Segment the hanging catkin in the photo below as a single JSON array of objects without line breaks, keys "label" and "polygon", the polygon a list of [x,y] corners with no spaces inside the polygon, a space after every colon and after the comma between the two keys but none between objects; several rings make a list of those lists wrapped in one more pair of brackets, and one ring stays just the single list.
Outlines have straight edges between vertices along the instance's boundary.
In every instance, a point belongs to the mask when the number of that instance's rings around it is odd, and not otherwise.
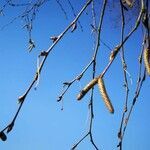
[{"label": "hanging catkin", "polygon": [[77,99],[77,100],[81,100],[90,89],[93,88],[94,85],[97,84],[98,78],[95,78],[87,84],[84,88],[85,89],[81,90],[82,91],[78,94]]},{"label": "hanging catkin", "polygon": [[146,48],[145,50],[144,48],[144,56],[143,54],[144,58],[145,67],[146,69],[149,76],[150,74],[150,49]]},{"label": "hanging catkin", "polygon": [[114,109],[108,96],[104,83],[103,79],[100,77],[98,80],[98,85],[102,98],[103,99],[106,106],[110,112],[110,113],[114,113]]}]

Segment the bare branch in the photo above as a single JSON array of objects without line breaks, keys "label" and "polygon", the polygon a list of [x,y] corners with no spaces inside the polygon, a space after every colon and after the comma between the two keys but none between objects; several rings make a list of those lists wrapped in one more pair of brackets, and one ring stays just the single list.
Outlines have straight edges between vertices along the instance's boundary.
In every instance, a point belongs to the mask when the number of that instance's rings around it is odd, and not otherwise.
[{"label": "bare branch", "polygon": [[[6,129],[9,133],[11,129],[12,130],[13,127],[17,118],[22,107],[26,98],[33,86],[37,80],[38,79],[38,75],[41,74],[42,69],[48,56],[55,46],[64,36],[67,32],[72,26],[80,17],[84,11],[92,1],[93,0],[89,0],[82,8],[81,10],[76,17],[68,26],[58,37],[56,41],[54,41],[54,43],[47,49],[46,54],[48,54],[44,56],[42,61],[41,62],[41,63],[35,74],[35,76],[33,80],[23,95],[19,97],[19,101],[20,103],[19,108],[18,108],[16,113],[15,114],[15,115],[10,124],[8,124],[5,128],[0,131],[0,133],[4,133],[4,132]],[[41,3],[42,2],[38,3],[41,4]]]}]

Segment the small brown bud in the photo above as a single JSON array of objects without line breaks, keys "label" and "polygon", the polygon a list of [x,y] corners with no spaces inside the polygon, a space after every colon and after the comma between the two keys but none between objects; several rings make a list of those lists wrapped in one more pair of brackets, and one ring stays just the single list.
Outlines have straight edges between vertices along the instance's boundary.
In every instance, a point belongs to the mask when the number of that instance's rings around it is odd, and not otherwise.
[{"label": "small brown bud", "polygon": [[0,132],[0,138],[2,141],[6,141],[7,139],[7,137],[4,132]]},{"label": "small brown bud", "polygon": [[76,22],[72,24],[72,28],[71,32],[74,32],[75,31],[77,27],[77,23]]},{"label": "small brown bud", "polygon": [[45,51],[42,51],[40,54],[40,56],[47,56],[49,54]]},{"label": "small brown bud", "polygon": [[24,101],[25,97],[25,95],[21,95],[18,99],[18,102],[21,103]]},{"label": "small brown bud", "polygon": [[113,51],[112,50],[109,58],[110,62],[111,61],[115,58],[118,52],[120,47],[118,46],[117,45]]},{"label": "small brown bud", "polygon": [[29,44],[28,49],[30,53],[33,49],[34,47],[35,49],[35,44],[33,40],[31,39],[29,39]]},{"label": "small brown bud", "polygon": [[59,38],[57,36],[53,36],[49,38],[53,41],[53,43]]},{"label": "small brown bud", "polygon": [[7,130],[7,134],[8,133],[12,130],[14,126],[14,122],[13,122],[8,126]]}]

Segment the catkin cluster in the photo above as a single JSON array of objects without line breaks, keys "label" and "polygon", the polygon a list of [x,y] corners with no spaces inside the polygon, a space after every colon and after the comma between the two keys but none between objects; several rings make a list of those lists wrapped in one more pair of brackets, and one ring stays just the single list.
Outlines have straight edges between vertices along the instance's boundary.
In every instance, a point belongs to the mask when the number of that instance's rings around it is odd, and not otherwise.
[{"label": "catkin cluster", "polygon": [[78,93],[77,100],[81,100],[87,92],[91,89],[92,89],[97,83],[100,91],[100,93],[105,104],[107,108],[110,112],[110,113],[114,113],[114,109],[108,95],[105,87],[104,82],[102,78],[103,77],[99,77],[95,78],[87,84],[79,94]]}]

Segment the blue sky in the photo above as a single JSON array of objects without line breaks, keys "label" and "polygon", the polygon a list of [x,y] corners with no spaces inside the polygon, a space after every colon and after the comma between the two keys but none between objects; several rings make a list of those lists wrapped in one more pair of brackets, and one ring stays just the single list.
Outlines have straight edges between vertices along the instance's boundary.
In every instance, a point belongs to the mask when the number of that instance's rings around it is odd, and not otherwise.
[{"label": "blue sky", "polygon": [[[62,83],[71,80],[78,75],[90,60],[93,53],[93,49],[92,36],[89,25],[91,22],[90,9],[87,9],[87,14],[84,13],[80,20],[83,27],[82,33],[79,26],[74,33],[68,32],[66,35],[56,46],[50,55],[49,55],[42,72],[37,90],[32,89],[28,96],[16,122],[14,129],[9,133],[7,142],[0,141],[0,149],[5,150],[54,150],[68,150],[88,130],[88,114],[89,92],[80,103],[75,99],[79,92],[91,79],[92,67],[87,71],[81,81],[74,83],[64,97],[64,110],[61,111],[62,102],[57,103],[57,98],[62,89]],[[46,50],[52,43],[50,39],[51,36],[60,34],[72,20],[73,16],[67,4],[63,3],[63,7],[67,10],[68,20],[66,20],[64,15],[55,1],[51,1],[42,7],[36,17],[33,28],[33,39],[36,44],[36,48],[30,53],[28,53],[28,35],[25,29],[22,29],[23,21],[17,20],[12,24],[0,31],[0,66],[1,70],[0,77],[0,129],[3,129],[11,119],[18,107],[17,100],[20,95],[22,95],[32,80],[36,71],[37,57],[41,50]],[[97,86],[95,87],[94,96],[94,110],[95,116],[93,128],[93,134],[95,142],[100,149],[109,150],[115,149],[118,142],[117,135],[120,123],[121,114],[123,107],[125,92],[123,88],[123,76],[119,54],[104,78],[107,89],[115,109],[114,115],[109,114],[102,101]],[[129,123],[127,129],[124,140],[124,150],[145,150],[150,147],[149,138],[150,133],[149,107],[150,104],[149,99],[149,78],[148,76],[141,91],[141,94],[133,112]],[[138,57],[140,52],[142,40],[141,30],[138,30],[129,40],[125,47],[126,51],[126,58],[128,65],[128,71],[131,75],[132,79],[132,84],[129,83],[130,90],[129,101],[131,102],[134,95],[138,70]],[[102,39],[112,48],[118,44],[120,40],[120,28],[115,28],[112,22],[111,24],[108,16],[106,17],[103,28]],[[99,75],[108,62],[110,50],[101,44],[97,59],[97,66],[96,75]],[[12,9],[7,8],[3,17],[0,17],[1,27],[8,22],[12,16],[15,16],[22,8]],[[87,137],[77,148],[79,150],[95,150]],[[79,3],[73,2],[76,11],[79,11],[84,1],[79,1]]]}]

